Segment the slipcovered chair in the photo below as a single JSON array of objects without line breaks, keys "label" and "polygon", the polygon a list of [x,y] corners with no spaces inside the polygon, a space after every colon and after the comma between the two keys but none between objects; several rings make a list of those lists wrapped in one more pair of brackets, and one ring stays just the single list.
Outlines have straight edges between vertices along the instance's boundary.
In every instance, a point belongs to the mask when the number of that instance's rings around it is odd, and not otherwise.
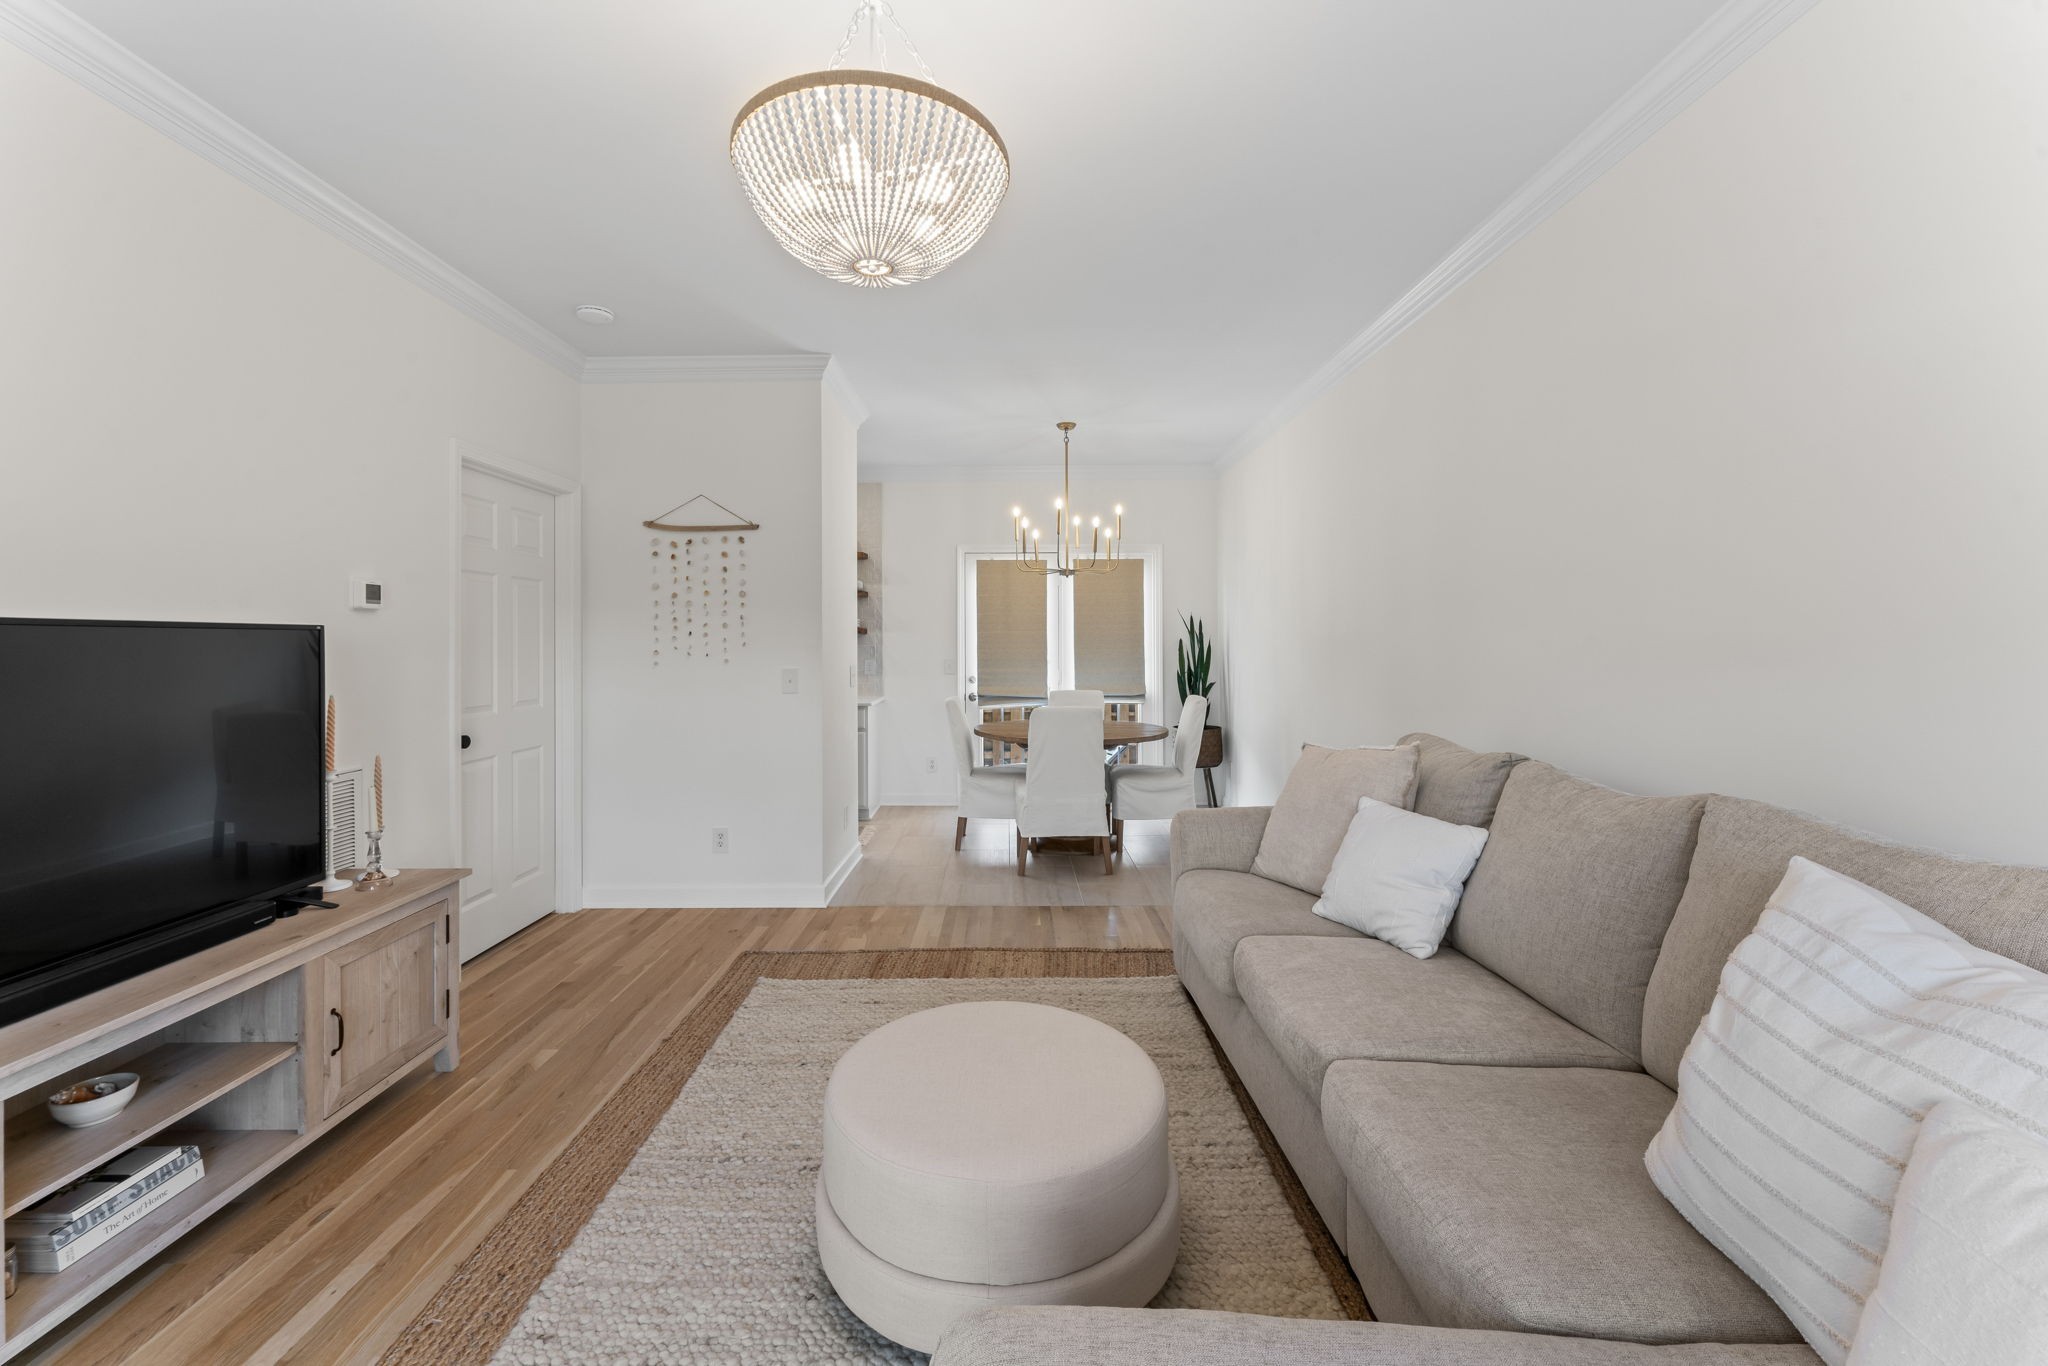
[{"label": "slipcovered chair", "polygon": [[1199,805],[1196,794],[1197,766],[1208,710],[1207,698],[1197,695],[1186,698],[1173,742],[1173,763],[1169,765],[1115,765],[1110,770],[1114,843],[1121,852],[1124,822],[1129,819],[1170,819],[1179,811]]},{"label": "slipcovered chair", "polygon": [[1025,776],[1017,808],[1017,873],[1025,876],[1028,839],[1053,837],[1083,837],[1092,839],[1102,858],[1106,875],[1114,871],[1110,852],[1106,781],[1103,761],[1104,715],[1099,706],[1044,706],[1029,714],[1029,741]]},{"label": "slipcovered chair", "polygon": [[955,840],[955,851],[961,850],[969,818],[1013,820],[1017,817],[1019,793],[1024,775],[1024,765],[983,765],[978,762],[977,746],[962,701],[955,696],[947,701],[949,721],[953,735],[959,782],[959,798]]},{"label": "slipcovered chair", "polygon": [[1048,704],[1055,706],[1091,706],[1101,709],[1106,703],[1106,693],[1101,690],[1054,690],[1049,693]]}]

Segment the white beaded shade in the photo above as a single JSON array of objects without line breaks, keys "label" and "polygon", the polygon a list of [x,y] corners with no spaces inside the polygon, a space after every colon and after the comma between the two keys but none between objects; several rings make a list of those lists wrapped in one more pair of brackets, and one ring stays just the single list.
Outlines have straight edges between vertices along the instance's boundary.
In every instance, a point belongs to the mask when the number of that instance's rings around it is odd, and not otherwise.
[{"label": "white beaded shade", "polygon": [[733,125],[729,152],[751,204],[777,241],[803,264],[832,279],[868,288],[922,281],[944,269],[972,246],[987,228],[1009,185],[1009,162],[1002,140],[980,112],[935,84],[882,71],[836,69],[800,76],[772,85],[747,103]]}]

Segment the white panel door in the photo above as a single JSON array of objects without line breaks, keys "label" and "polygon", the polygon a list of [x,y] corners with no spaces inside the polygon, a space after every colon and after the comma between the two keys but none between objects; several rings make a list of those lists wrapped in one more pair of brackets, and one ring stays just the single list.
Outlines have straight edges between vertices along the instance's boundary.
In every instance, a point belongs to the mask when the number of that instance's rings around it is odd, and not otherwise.
[{"label": "white panel door", "polygon": [[462,952],[471,957],[555,909],[555,536],[553,496],[467,468],[462,473],[459,717],[462,731],[463,864],[473,870],[462,891]]}]

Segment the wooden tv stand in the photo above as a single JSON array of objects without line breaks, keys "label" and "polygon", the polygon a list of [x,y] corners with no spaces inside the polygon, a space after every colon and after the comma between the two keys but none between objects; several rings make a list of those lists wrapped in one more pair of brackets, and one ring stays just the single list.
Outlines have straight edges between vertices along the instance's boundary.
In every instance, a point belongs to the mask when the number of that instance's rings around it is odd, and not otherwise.
[{"label": "wooden tv stand", "polygon": [[[9,1217],[117,1154],[142,1143],[189,1143],[201,1148],[204,1176],[62,1272],[22,1275],[0,1330],[0,1362],[15,1355],[390,1085],[431,1058],[437,1071],[452,1070],[458,1062],[460,868],[404,871],[380,890],[335,892],[336,910],[312,909],[0,1029],[0,1091],[6,1118],[0,1138],[0,1202]],[[80,1078],[125,1069],[143,1077],[137,1098],[114,1119],[76,1131],[55,1124],[44,1109],[47,1095]]]}]

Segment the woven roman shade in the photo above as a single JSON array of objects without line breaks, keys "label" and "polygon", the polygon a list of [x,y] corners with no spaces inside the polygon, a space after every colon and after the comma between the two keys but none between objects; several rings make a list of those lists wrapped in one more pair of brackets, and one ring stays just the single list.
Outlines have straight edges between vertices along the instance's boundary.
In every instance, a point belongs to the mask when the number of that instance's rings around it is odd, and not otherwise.
[{"label": "woven roman shade", "polygon": [[983,698],[1043,698],[1047,687],[1047,579],[1011,560],[983,559],[976,562],[975,584],[976,692]]},{"label": "woven roman shade", "polygon": [[1075,688],[1098,689],[1112,697],[1142,696],[1145,692],[1144,562],[1138,559],[1120,560],[1110,572],[1078,575],[1073,579]]}]

